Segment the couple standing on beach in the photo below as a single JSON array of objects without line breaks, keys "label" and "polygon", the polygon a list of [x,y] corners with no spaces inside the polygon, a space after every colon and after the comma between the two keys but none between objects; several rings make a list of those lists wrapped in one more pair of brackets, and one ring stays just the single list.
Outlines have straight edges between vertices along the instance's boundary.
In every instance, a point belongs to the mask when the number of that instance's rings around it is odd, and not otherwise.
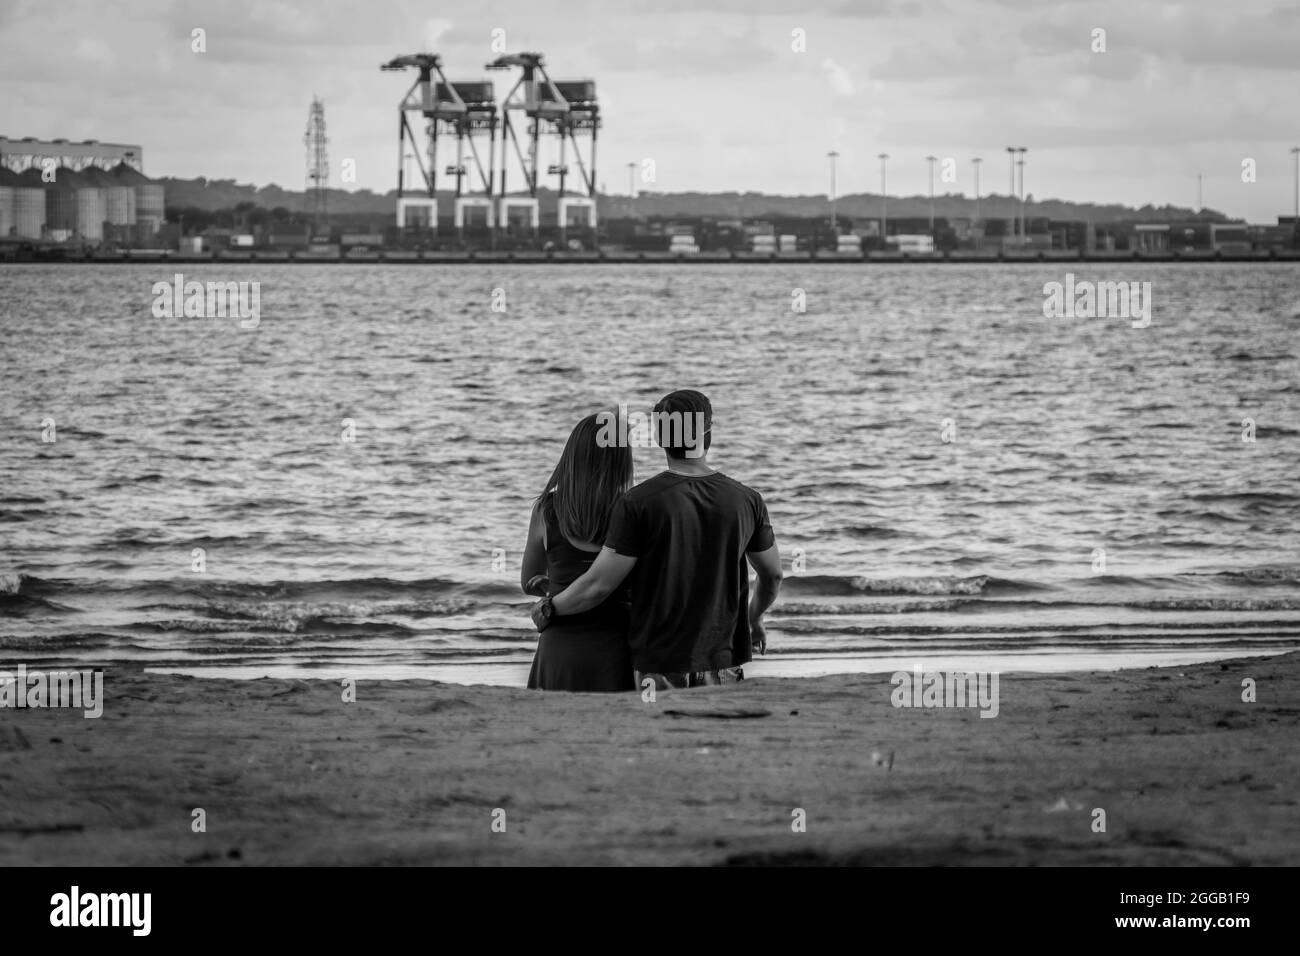
[{"label": "couple standing on beach", "polygon": [[[540,597],[531,614],[541,636],[527,686],[533,689],[612,692],[636,689],[650,678],[659,690],[739,681],[754,649],[765,652],[766,636],[762,616],[776,599],[782,577],[779,554],[765,504],[760,494],[708,466],[706,453],[711,444],[712,406],[700,391],[679,390],[664,397],[654,408],[658,442],[667,456],[667,470],[634,487],[632,453],[627,441],[608,441],[608,413],[588,415],[576,427],[532,512],[520,578],[525,592]],[[697,422],[698,428],[669,428],[670,420]],[[747,564],[758,574],[752,597]]]}]

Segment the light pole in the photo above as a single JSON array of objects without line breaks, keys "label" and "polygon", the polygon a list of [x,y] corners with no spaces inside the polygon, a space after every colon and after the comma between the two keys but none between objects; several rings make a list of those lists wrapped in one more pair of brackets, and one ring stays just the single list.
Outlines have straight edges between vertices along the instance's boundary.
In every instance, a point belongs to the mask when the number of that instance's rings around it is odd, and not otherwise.
[{"label": "light pole", "polygon": [[887,204],[886,181],[886,162],[889,157],[888,154],[881,152],[878,156],[881,166],[881,208],[882,212],[881,221],[881,231],[882,249],[887,247]]},{"label": "light pole", "polygon": [[830,151],[827,155],[830,160],[831,174],[830,199],[831,205],[831,230],[833,234],[837,234],[836,225],[836,163],[839,153],[835,151]]},{"label": "light pole", "polygon": [[[980,194],[979,177],[980,165],[983,159],[976,157],[971,159],[974,169],[974,185],[976,209],[975,214],[975,223],[978,227],[980,223]],[[976,237],[976,247],[979,248],[982,244],[982,226],[980,236]]]},{"label": "light pole", "polygon": [[1294,205],[1295,227],[1300,230],[1300,147],[1293,147],[1290,151],[1295,158],[1295,198]]},{"label": "light pole", "polygon": [[929,166],[929,229],[932,240],[934,235],[934,167],[937,157],[930,155],[926,157]]},{"label": "light pole", "polygon": [[637,164],[633,161],[626,164],[628,170],[629,180],[629,203],[630,217],[635,218],[635,200],[634,173]]},{"label": "light pole", "polygon": [[1027,152],[1027,148],[1018,146],[1016,151],[1022,156],[1016,163],[1020,168],[1020,232],[1022,245],[1027,240],[1025,213],[1024,170],[1025,160],[1024,156]]},{"label": "light pole", "polygon": [[1008,154],[1009,161],[1010,183],[1009,195],[1013,199],[1012,214],[1010,218],[1012,225],[1012,235],[1014,236],[1016,228],[1017,218],[1015,214],[1014,200],[1016,195],[1015,178],[1015,146],[1007,146],[1006,150]]}]

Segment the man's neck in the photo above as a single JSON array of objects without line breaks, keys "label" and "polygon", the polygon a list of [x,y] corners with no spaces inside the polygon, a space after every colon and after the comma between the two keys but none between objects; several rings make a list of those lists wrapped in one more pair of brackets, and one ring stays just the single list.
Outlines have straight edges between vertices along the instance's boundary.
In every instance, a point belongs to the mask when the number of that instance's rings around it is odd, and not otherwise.
[{"label": "man's neck", "polygon": [[669,472],[685,476],[705,476],[713,474],[717,471],[708,465],[706,454],[694,459],[687,458],[681,459],[668,459],[667,466]]}]

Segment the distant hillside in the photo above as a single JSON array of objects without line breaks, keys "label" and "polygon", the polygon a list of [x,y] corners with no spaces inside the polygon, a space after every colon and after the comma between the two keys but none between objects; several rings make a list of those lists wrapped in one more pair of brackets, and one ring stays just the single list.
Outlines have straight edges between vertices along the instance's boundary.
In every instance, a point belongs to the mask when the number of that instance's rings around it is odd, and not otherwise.
[{"label": "distant hillside", "polygon": [[[765,215],[799,217],[828,216],[830,207],[828,196],[775,196],[756,193],[644,193],[635,200],[636,214],[643,216],[733,218],[746,218]],[[1089,221],[1096,223],[1137,219],[1155,223],[1195,219],[1227,222],[1228,216],[1213,210],[1204,210],[1199,214],[1190,209],[1172,206],[1132,208],[1117,204],[1101,205],[1052,199],[1040,201],[1026,196],[1025,216],[1062,220]],[[838,216],[876,218],[881,216],[881,197],[877,194],[853,194],[838,197],[835,206]],[[960,195],[935,195],[934,214],[940,218],[974,218],[976,211],[975,199]],[[927,218],[931,209],[928,196],[891,197],[887,201],[887,215],[891,218]],[[1020,215],[1020,200],[1006,195],[986,194],[979,201],[979,215],[984,218],[1009,218]],[[629,205],[627,196],[601,197],[605,215],[625,215]]]},{"label": "distant hillside", "polygon": [[[826,195],[782,196],[757,193],[646,193],[629,202],[628,196],[599,196],[599,211],[602,218],[621,218],[633,211],[638,217],[695,218],[758,218],[766,216],[812,218],[829,216],[830,205]],[[159,180],[165,187],[168,207],[215,211],[249,203],[268,210],[281,207],[295,214],[308,209],[303,190],[287,190],[275,184],[259,187],[227,180],[163,178]],[[1132,208],[1116,204],[1100,205],[1051,199],[1040,201],[1026,197],[1025,216],[1099,223],[1133,219],[1155,223],[1187,220],[1230,221],[1223,213],[1208,209],[1200,212],[1173,206]],[[333,215],[394,215],[396,190],[381,195],[368,190],[349,191],[329,189],[328,208]],[[839,197],[835,209],[840,216],[878,218],[882,209],[879,195],[855,194]],[[887,211],[889,218],[923,218],[929,216],[930,204],[927,196],[888,197]],[[935,216],[942,218],[973,218],[977,206],[973,199],[951,194],[934,197]],[[1006,195],[989,194],[980,198],[979,211],[982,218],[1009,218],[1019,215],[1020,201]],[[554,191],[540,190],[545,205],[552,204]],[[439,199],[450,202],[453,194],[440,192]]]},{"label": "distant hillside", "polygon": [[[167,206],[177,208],[197,208],[212,212],[223,209],[232,209],[242,203],[250,203],[268,210],[282,207],[294,213],[304,212],[307,207],[304,192],[284,189],[276,184],[258,187],[248,184],[237,184],[234,180],[182,179],[164,177],[157,180],[165,186]],[[341,214],[393,214],[395,206],[395,190],[386,197],[364,189],[353,192],[331,189],[328,193],[329,211]]]}]

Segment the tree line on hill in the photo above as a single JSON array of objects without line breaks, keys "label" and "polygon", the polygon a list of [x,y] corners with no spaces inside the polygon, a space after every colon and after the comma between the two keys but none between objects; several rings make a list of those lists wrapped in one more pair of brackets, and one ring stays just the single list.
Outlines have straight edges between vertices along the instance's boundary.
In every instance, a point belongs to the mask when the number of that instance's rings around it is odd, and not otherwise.
[{"label": "tree line on hill", "polygon": [[[223,180],[162,178],[171,222],[184,213],[186,223],[201,223],[209,213],[212,225],[236,228],[273,222],[310,219],[307,193],[289,190],[274,184],[260,187]],[[826,195],[781,196],[758,193],[669,193],[643,192],[635,197],[601,194],[598,198],[598,212],[602,219],[634,217],[737,219],[773,217],[817,218],[829,216],[830,203]],[[1025,215],[1061,221],[1113,222],[1134,220],[1155,223],[1196,220],[1227,222],[1230,218],[1215,210],[1196,210],[1168,205],[1134,208],[1116,204],[1079,203],[1063,200],[1038,200],[1026,195]],[[365,189],[350,191],[326,190],[329,218],[345,221],[394,216],[396,190],[381,194]],[[878,218],[883,209],[879,194],[853,194],[836,198],[836,213],[847,217]],[[977,201],[961,194],[934,196],[934,216],[949,219],[975,219]],[[1014,218],[1020,215],[1020,199],[1008,195],[986,194],[979,201],[980,219]],[[888,197],[887,212],[890,218],[917,218],[929,216],[931,208],[929,196]],[[543,189],[538,192],[545,206],[554,203],[555,192]],[[438,198],[449,206],[455,194],[440,191]]]}]

